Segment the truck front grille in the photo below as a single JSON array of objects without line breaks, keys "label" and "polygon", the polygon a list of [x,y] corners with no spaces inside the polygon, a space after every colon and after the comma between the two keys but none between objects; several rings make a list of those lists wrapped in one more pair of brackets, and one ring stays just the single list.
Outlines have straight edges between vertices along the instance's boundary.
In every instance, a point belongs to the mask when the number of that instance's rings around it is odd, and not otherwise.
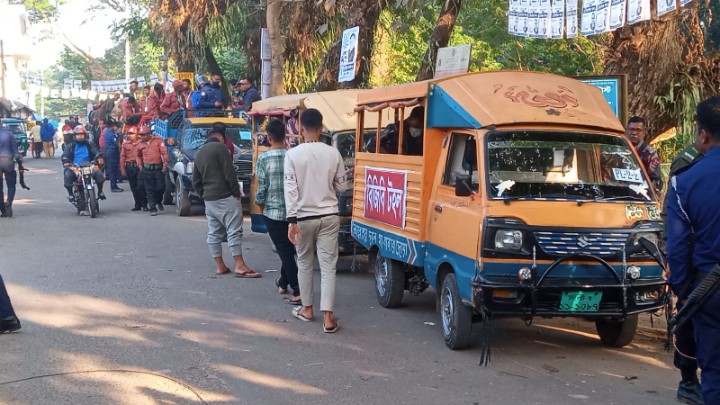
[{"label": "truck front grille", "polygon": [[600,256],[608,256],[615,255],[622,251],[627,242],[630,235],[629,233],[602,233],[580,232],[541,232],[539,231],[534,233],[537,240],[541,248],[547,253],[553,255],[584,254],[590,254]]}]

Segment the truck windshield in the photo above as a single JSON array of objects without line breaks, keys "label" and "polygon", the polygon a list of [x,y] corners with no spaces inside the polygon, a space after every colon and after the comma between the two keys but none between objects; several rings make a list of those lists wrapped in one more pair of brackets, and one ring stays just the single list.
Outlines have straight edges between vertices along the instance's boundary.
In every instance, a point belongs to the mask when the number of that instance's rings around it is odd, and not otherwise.
[{"label": "truck windshield", "polygon": [[488,185],[489,197],[497,199],[536,198],[586,200],[616,200],[653,201],[653,195],[649,188],[649,183],[627,140],[621,137],[608,135],[560,132],[514,131],[490,133],[486,138]]},{"label": "truck windshield", "polygon": [[[212,128],[212,125],[194,125],[185,129],[182,148],[188,150],[198,149],[204,145]],[[251,149],[252,145],[251,128],[247,125],[226,125],[226,135],[232,140],[234,144],[242,149]]]}]

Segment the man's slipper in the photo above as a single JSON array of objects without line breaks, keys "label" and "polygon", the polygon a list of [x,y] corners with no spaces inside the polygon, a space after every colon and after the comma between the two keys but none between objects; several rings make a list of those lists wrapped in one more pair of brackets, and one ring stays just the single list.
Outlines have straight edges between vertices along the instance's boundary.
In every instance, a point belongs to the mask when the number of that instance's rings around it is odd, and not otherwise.
[{"label": "man's slipper", "polygon": [[294,301],[290,299],[285,299],[284,301],[286,304],[300,306],[302,305],[302,300]]},{"label": "man's slipper", "polygon": [[308,318],[298,312],[304,307],[300,306],[297,306],[299,307],[295,307],[292,311],[292,315],[298,319],[305,322],[310,322],[314,320],[312,319]]},{"label": "man's slipper", "polygon": [[339,322],[338,324],[336,320],[335,326],[331,328],[327,328],[323,323],[323,327],[324,333],[336,333],[339,329],[340,327]]},{"label": "man's slipper", "polygon": [[251,271],[242,273],[235,272],[235,277],[240,278],[261,278],[262,276],[262,274],[257,273],[253,271]]},{"label": "man's slipper", "polygon": [[232,271],[228,268],[226,268],[226,270],[222,272],[216,272],[217,275],[222,275],[230,273]]},{"label": "man's slipper", "polygon": [[[276,278],[278,279],[275,279],[275,284],[279,290],[279,293],[282,294],[286,294],[288,293],[288,289],[280,286],[280,278]],[[284,290],[285,291],[280,291],[280,290]]]}]

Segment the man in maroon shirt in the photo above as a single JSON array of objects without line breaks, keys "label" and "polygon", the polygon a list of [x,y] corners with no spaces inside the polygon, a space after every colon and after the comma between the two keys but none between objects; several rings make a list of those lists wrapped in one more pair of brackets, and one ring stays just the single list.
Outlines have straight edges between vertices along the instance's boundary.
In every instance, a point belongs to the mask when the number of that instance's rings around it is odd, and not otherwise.
[{"label": "man in maroon shirt", "polygon": [[167,171],[168,159],[168,151],[161,137],[151,135],[149,128],[143,126],[138,131],[139,135],[142,136],[142,142],[140,142],[137,151],[137,164],[140,169],[143,182],[144,183],[151,216],[157,215],[158,209],[163,212],[164,208],[162,202],[163,196],[165,189],[165,172]]},{"label": "man in maroon shirt", "polygon": [[140,144],[138,137],[137,128],[132,127],[128,129],[128,135],[131,140],[122,144],[120,155],[120,167],[122,174],[128,178],[130,186],[135,201],[134,208],[130,211],[148,211],[147,204],[147,199],[142,178],[139,174],[139,169],[137,161],[137,152]]}]

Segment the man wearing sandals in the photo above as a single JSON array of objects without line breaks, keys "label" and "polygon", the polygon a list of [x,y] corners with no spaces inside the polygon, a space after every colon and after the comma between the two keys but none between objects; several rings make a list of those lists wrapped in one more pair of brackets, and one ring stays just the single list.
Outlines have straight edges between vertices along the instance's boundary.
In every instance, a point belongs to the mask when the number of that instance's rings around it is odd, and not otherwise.
[{"label": "man wearing sandals", "polygon": [[245,264],[242,254],[243,221],[242,206],[240,201],[241,193],[232,159],[224,142],[225,134],[217,129],[212,129],[204,146],[200,149],[194,162],[192,181],[194,189],[205,202],[205,210],[208,221],[208,231],[207,242],[217,265],[217,274],[225,274],[231,271],[225,264],[222,257],[222,242],[226,234],[229,248],[235,260],[235,276],[243,278],[260,278],[261,274],[254,272]]},{"label": "man wearing sandals", "polygon": [[268,123],[266,130],[271,147],[269,151],[263,153],[257,158],[256,175],[258,182],[258,186],[255,196],[255,204],[262,209],[267,230],[281,260],[281,276],[275,280],[275,284],[281,294],[286,294],[289,288],[293,289],[292,298],[285,300],[290,305],[301,305],[300,291],[297,276],[298,270],[295,258],[295,247],[288,238],[288,226],[284,192],[284,162],[287,150],[285,146],[285,126],[281,120],[273,120]]},{"label": "man wearing sandals", "polygon": [[314,254],[316,250],[321,270],[321,299],[320,308],[324,313],[323,329],[327,333],[335,333],[339,326],[333,314],[335,288],[336,266],[338,258],[338,239],[339,225],[337,193],[344,191],[346,187],[346,172],[342,157],[337,149],[318,141],[323,127],[321,113],[315,109],[308,109],[302,113],[300,120],[303,134],[306,142],[290,150],[286,154],[284,166],[285,178],[284,184],[289,240],[297,246],[298,262],[298,279],[303,306],[293,310],[293,316],[304,321],[314,320],[313,305],[313,276]]}]

